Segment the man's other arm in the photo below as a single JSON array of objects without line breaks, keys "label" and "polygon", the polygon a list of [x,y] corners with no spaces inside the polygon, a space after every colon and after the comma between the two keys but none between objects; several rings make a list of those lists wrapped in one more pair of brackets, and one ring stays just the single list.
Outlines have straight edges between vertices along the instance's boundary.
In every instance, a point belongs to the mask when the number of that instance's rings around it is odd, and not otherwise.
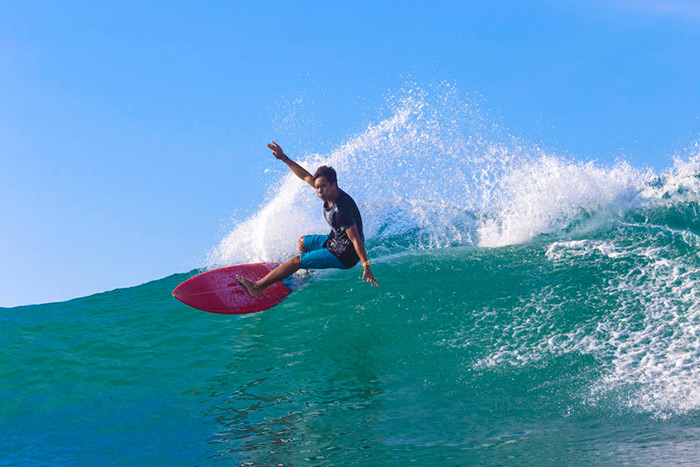
[{"label": "man's other arm", "polygon": [[379,285],[374,277],[370,268],[370,264],[367,258],[367,254],[360,236],[356,225],[353,225],[346,229],[345,232],[352,243],[362,263],[363,271],[362,282],[366,281],[373,285],[377,286]]}]

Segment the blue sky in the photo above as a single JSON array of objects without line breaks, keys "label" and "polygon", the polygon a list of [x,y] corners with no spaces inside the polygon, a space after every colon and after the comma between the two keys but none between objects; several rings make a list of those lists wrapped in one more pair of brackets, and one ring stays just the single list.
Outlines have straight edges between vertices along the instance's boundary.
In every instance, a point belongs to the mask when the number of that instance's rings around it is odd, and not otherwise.
[{"label": "blue sky", "polygon": [[480,96],[483,105],[514,135],[579,159],[609,163],[621,156],[636,165],[665,168],[671,156],[694,143],[700,134],[700,5],[689,1],[513,1],[495,2],[307,2],[48,2],[5,1],[0,3],[0,197],[0,307],[60,300],[139,283],[199,267],[209,250],[223,237],[231,218],[248,214],[262,201],[266,188],[262,173],[273,164],[263,144],[275,137],[290,154],[320,152],[339,145],[373,121],[389,93],[407,83],[454,82],[463,93]]}]

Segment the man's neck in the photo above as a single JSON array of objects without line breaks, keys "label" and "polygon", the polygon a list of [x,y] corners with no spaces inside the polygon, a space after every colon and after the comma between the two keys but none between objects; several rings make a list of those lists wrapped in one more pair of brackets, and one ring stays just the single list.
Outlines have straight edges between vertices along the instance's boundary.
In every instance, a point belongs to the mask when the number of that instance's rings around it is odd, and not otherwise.
[{"label": "man's neck", "polygon": [[338,198],[340,194],[340,193],[339,189],[336,189],[334,197],[332,199],[328,199],[326,202],[327,206],[330,208],[334,205]]}]

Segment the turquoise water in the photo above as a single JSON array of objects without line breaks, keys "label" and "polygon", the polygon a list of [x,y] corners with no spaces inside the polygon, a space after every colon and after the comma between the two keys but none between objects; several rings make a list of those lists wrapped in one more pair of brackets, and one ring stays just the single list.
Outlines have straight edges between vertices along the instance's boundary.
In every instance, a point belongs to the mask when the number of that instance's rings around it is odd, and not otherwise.
[{"label": "turquoise water", "polygon": [[[689,153],[658,173],[622,162],[606,167],[542,153],[500,136],[496,139],[462,137],[480,132],[469,115],[458,117],[461,134],[443,114],[446,110],[425,97],[399,102],[395,113],[327,156],[304,155],[305,165],[328,161],[338,167],[341,184],[358,201],[366,223],[367,244],[380,288],[359,282],[360,270],[315,272],[285,302],[265,312],[241,316],[214,315],[187,307],[170,296],[175,286],[199,270],[144,284],[60,303],[0,309],[0,465],[366,465],[563,464],[662,465],[700,462],[700,310],[697,288],[700,277],[700,157]],[[317,199],[289,176],[271,182],[269,197],[252,216],[237,223],[209,255],[208,267],[247,261],[280,260],[293,254],[298,234],[325,231]]]},{"label": "turquoise water", "polygon": [[[359,269],[317,274],[277,308],[247,316],[220,316],[191,309],[170,298],[170,290],[190,275],[177,275],[136,287],[61,303],[2,310],[3,349],[0,360],[3,435],[0,452],[4,464],[163,465],[209,465],[225,459],[231,464],[405,464],[411,461],[452,464],[478,462],[573,463],[700,462],[700,430],[698,422],[697,305],[673,289],[683,286],[681,278],[648,278],[649,267],[664,258],[693,280],[700,272],[696,252],[689,253],[681,235],[624,225],[596,239],[534,242],[527,245],[496,248],[461,247],[397,255],[378,260],[375,268],[382,287],[376,290],[358,282]],[[638,249],[660,247],[665,253],[651,259]],[[622,257],[604,251],[603,244],[615,245]]]}]

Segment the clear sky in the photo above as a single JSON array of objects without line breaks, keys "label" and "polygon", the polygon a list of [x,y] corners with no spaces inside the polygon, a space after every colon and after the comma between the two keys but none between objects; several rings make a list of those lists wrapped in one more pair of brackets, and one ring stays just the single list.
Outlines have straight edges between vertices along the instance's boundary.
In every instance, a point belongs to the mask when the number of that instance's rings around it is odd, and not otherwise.
[{"label": "clear sky", "polygon": [[223,237],[232,217],[244,215],[260,203],[266,188],[260,177],[272,163],[264,144],[276,138],[290,154],[317,152],[339,145],[370,123],[387,95],[407,82],[453,81],[462,92],[481,96],[484,105],[515,135],[580,159],[610,162],[619,157],[656,168],[668,166],[670,156],[695,142],[700,134],[700,3],[688,0],[474,1],[233,2],[119,1],[0,1],[0,265],[0,307],[60,300],[144,282],[201,266],[208,251]]}]

